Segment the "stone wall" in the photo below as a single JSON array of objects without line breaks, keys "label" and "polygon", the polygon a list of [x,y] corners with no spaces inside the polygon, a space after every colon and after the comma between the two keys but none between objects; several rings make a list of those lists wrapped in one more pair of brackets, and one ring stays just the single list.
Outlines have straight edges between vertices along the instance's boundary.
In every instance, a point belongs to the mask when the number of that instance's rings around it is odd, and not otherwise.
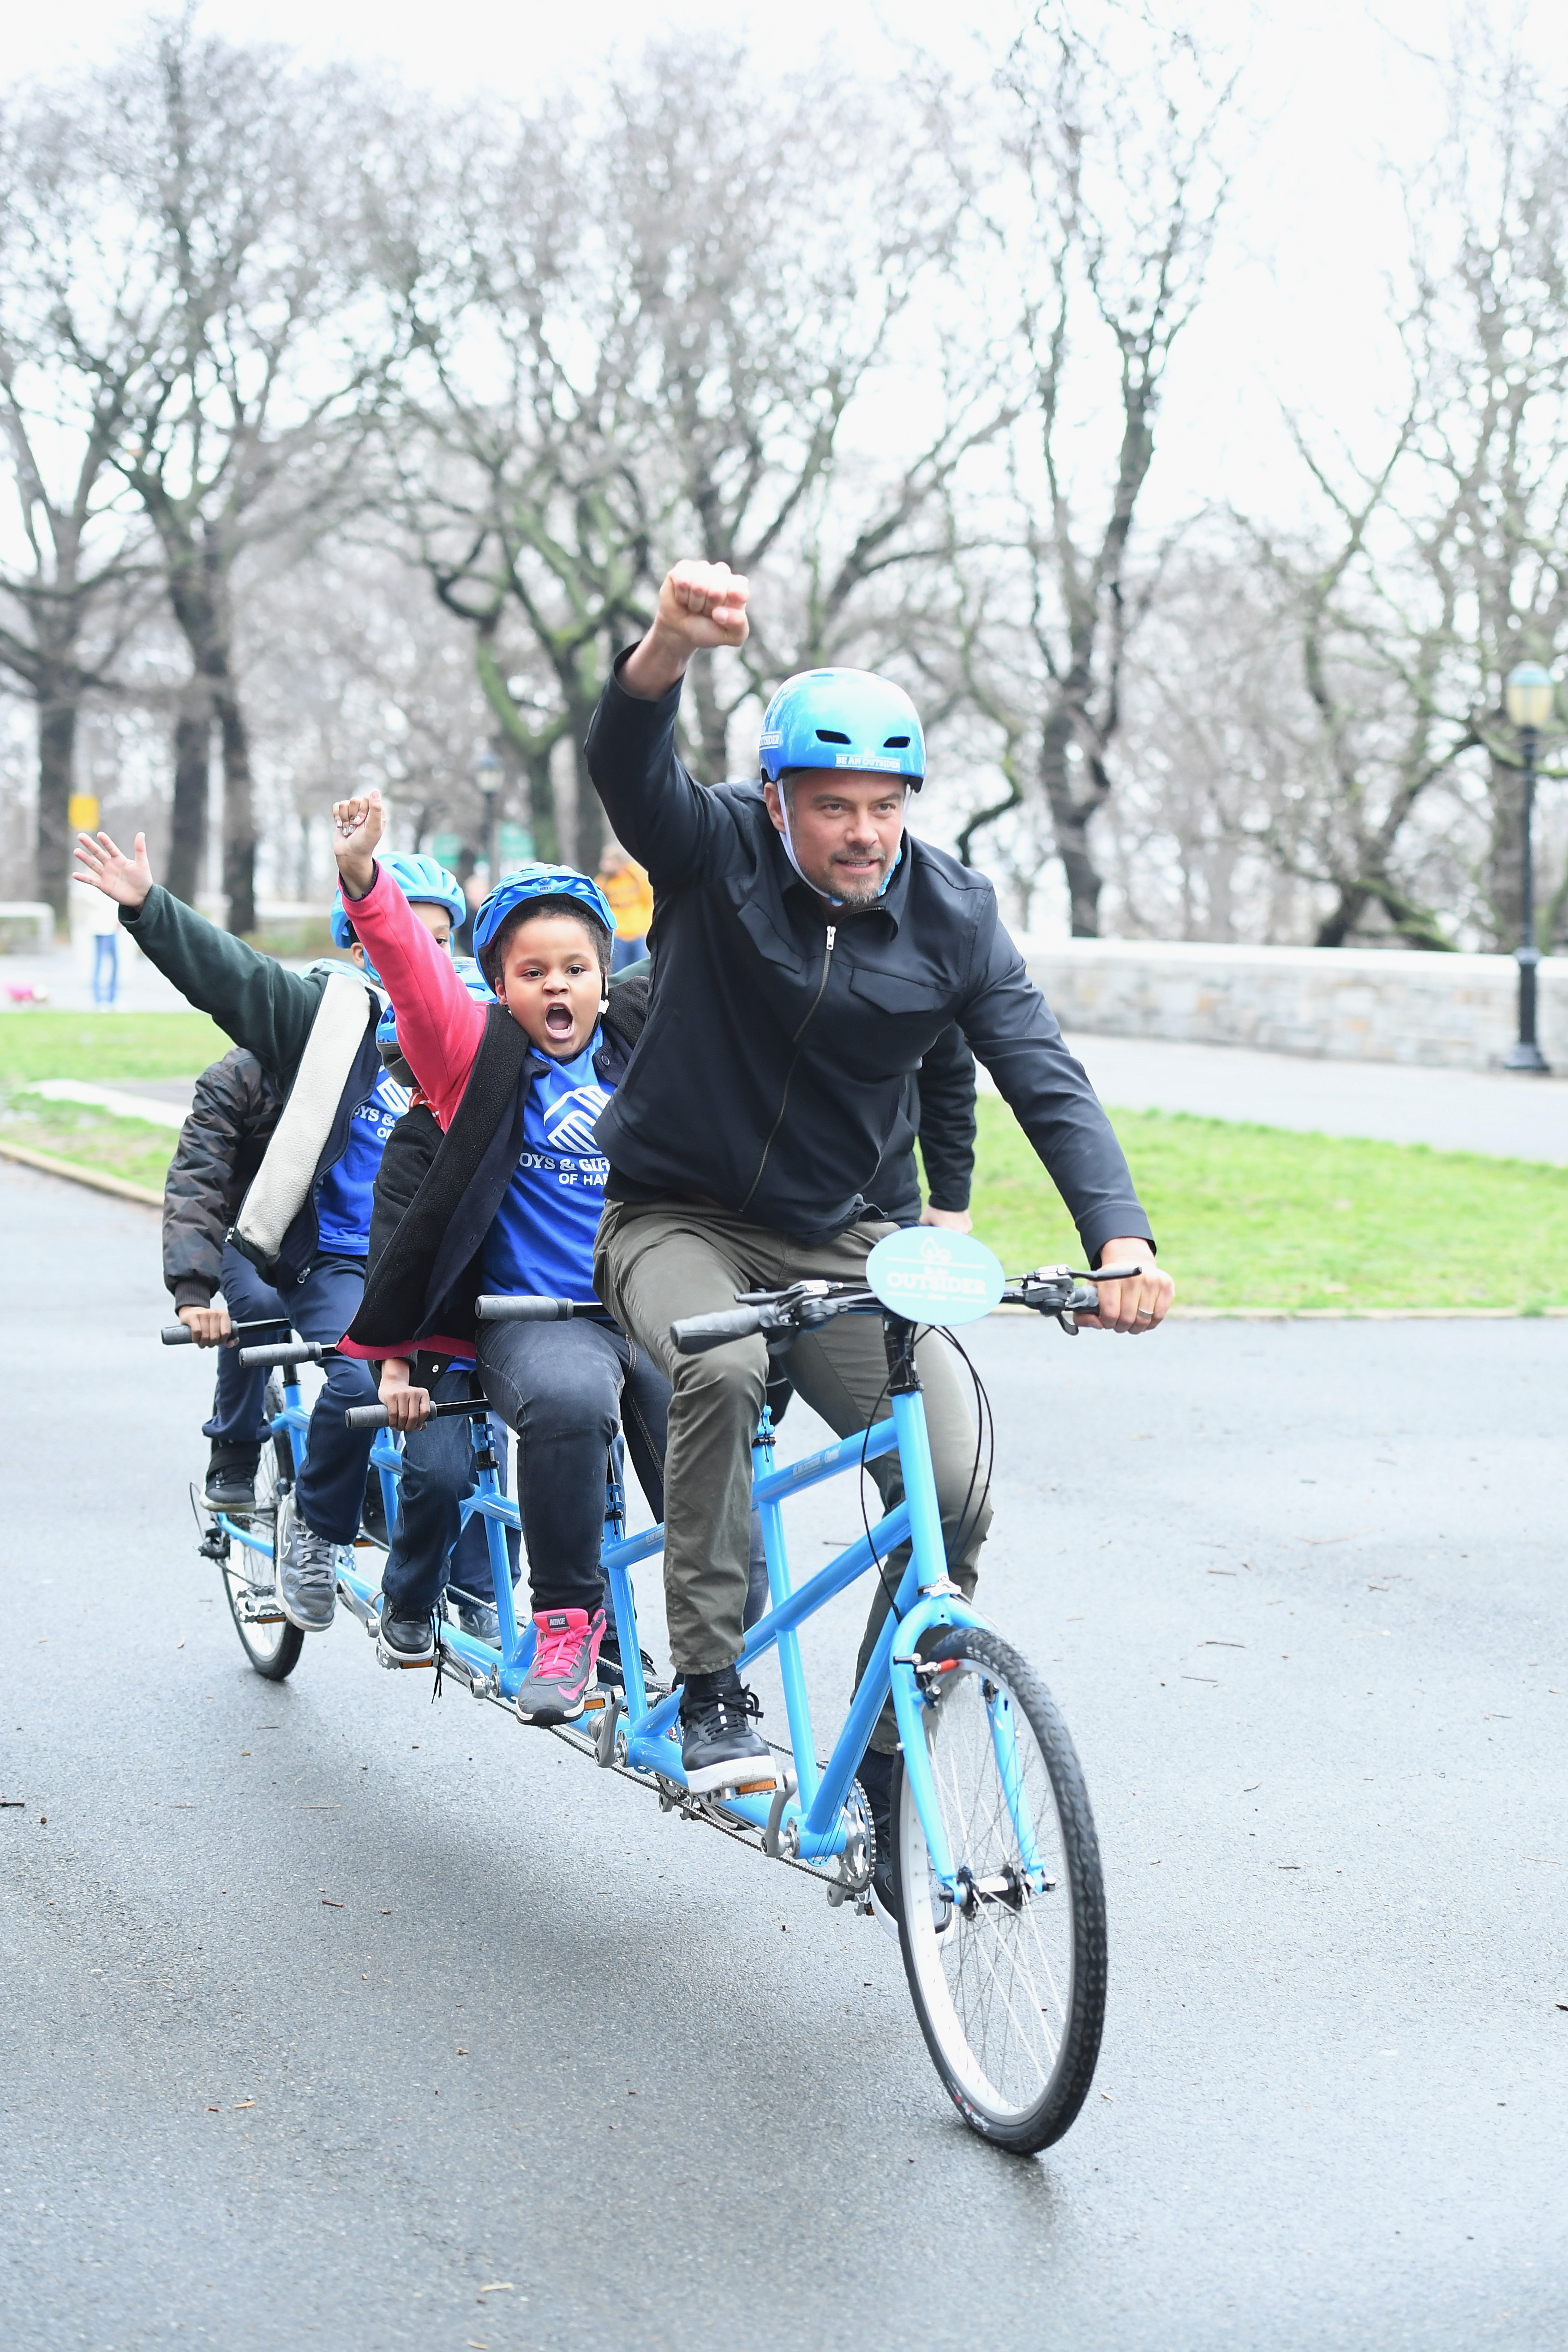
[{"label": "stone wall", "polygon": [[[1028,967],[1066,1030],[1234,1045],[1317,1057],[1394,1062],[1481,1070],[1499,1067],[1517,1032],[1517,968],[1511,957],[1080,940],[1053,945],[1022,940]],[[1540,967],[1539,1038],[1554,1070],[1568,1066],[1568,959],[1552,958]]]}]

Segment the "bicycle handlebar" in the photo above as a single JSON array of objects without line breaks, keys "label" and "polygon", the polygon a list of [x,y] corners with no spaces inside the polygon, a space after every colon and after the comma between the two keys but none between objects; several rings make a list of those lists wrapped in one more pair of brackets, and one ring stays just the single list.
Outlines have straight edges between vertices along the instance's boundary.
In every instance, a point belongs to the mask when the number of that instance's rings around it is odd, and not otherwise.
[{"label": "bicycle handlebar", "polygon": [[[191,1328],[181,1320],[162,1327],[160,1334],[161,1341],[166,1347],[195,1343]],[[246,1331],[286,1328],[285,1318],[261,1318],[247,1321],[231,1323],[231,1339]]]},{"label": "bicycle handlebar", "polygon": [[[879,1311],[875,1295],[854,1285],[812,1280],[775,1292],[741,1294],[734,1307],[672,1322],[669,1334],[677,1351],[692,1356],[761,1332],[791,1334],[814,1328],[839,1314]],[[1004,1291],[1002,1303],[1021,1306],[1058,1318],[1069,1334],[1076,1330],[1075,1316],[1099,1313],[1100,1284],[1134,1278],[1144,1270],[1136,1264],[1100,1268],[1095,1276],[1067,1266],[1037,1268]]]},{"label": "bicycle handlebar", "polygon": [[[345,1425],[352,1429],[379,1429],[389,1425],[388,1410],[384,1404],[347,1408],[344,1413]],[[486,1415],[489,1409],[484,1402],[447,1401],[431,1405],[426,1418],[451,1417],[458,1415]]]},{"label": "bicycle handlebar", "polygon": [[755,1334],[764,1328],[763,1311],[754,1305],[744,1305],[706,1316],[685,1318],[670,1324],[670,1337],[679,1353],[692,1355],[707,1351],[735,1339]]},{"label": "bicycle handlebar", "polygon": [[240,1349],[238,1361],[246,1369],[323,1362],[338,1353],[336,1347],[310,1342],[288,1342],[264,1345]]},{"label": "bicycle handlebar", "polygon": [[585,1316],[605,1318],[607,1313],[599,1300],[581,1301],[534,1295],[482,1295],[476,1300],[476,1318],[489,1322],[566,1319]]}]

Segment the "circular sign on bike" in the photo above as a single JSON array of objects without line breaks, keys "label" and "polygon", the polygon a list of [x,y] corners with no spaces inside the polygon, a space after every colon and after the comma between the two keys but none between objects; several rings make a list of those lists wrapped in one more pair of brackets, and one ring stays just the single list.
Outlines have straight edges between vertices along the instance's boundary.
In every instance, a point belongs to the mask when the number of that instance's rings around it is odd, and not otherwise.
[{"label": "circular sign on bike", "polygon": [[912,1321],[947,1328],[984,1317],[998,1302],[1005,1282],[1004,1268],[994,1254],[973,1237],[937,1227],[921,1226],[901,1230],[884,1237],[871,1251],[867,1263],[867,1279],[875,1295],[888,1309]]}]

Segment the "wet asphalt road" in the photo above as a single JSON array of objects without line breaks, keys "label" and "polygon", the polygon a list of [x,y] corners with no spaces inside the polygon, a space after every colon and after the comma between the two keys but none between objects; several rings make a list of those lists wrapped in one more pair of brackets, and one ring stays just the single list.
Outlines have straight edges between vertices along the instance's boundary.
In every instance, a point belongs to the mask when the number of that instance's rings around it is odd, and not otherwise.
[{"label": "wet asphalt road", "polygon": [[[800,1877],[765,1864],[467,1696],[379,1672],[363,1634],[341,1622],[279,1689],[247,1669],[185,1503],[210,1367],[160,1348],[155,1218],[42,1177],[3,1167],[0,1750],[0,2311],[10,2347],[412,2347],[418,2352],[567,2345],[1127,2348],[1558,2347],[1568,2332],[1563,2089],[1568,2063],[1562,1406],[1568,1330],[1562,1323],[1175,1327],[1137,1346],[997,1318],[974,1343],[997,1412],[1003,1466],[984,1598],[1060,1697],[1083,1756],[1104,1845],[1113,1941],[1109,2032],[1088,2109],[1058,2148],[1020,2163],[976,2143],[945,2104],[917,2033],[894,1948]],[[858,1520],[847,1487],[798,1506],[797,1559],[809,1563]],[[855,1627],[850,1601],[816,1639],[826,1737]],[[788,1450],[815,1438],[797,1408]]]}]

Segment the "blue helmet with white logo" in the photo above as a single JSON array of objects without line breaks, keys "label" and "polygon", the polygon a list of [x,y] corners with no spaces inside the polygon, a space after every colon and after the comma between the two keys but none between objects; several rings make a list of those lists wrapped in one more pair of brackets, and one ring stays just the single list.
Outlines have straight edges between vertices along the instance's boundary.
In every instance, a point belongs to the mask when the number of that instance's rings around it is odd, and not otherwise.
[{"label": "blue helmet with white logo", "polygon": [[[407,900],[442,905],[449,913],[454,929],[464,921],[468,910],[460,885],[434,857],[392,851],[377,859],[377,864],[391,875]],[[332,898],[331,934],[335,946],[346,949],[353,940],[352,918],[346,911],[340,885]]]},{"label": "blue helmet with white logo", "polygon": [[615,918],[606,897],[596,882],[574,869],[535,862],[519,867],[503,877],[483,901],[474,919],[473,939],[475,952],[480,958],[505,921],[521,908],[536,899],[563,898],[579,902],[585,913],[601,924],[611,940],[615,935]]},{"label": "blue helmet with white logo", "polygon": [[917,791],[923,782],[926,768],[924,739],[919,716],[908,694],[881,676],[856,669],[830,667],[801,673],[785,680],[772,698],[763,718],[760,746],[762,774],[775,783],[788,772],[801,769],[858,770],[900,776]]}]

